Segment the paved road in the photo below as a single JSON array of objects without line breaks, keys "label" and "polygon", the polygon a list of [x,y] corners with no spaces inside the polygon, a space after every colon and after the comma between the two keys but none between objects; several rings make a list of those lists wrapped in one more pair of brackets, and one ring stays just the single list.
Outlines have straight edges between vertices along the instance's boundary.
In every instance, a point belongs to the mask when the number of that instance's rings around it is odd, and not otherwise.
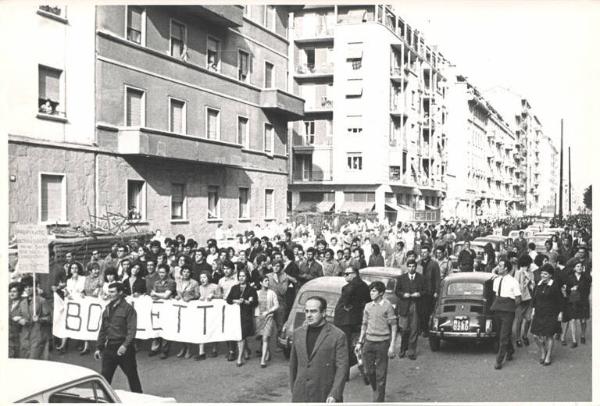
[{"label": "paved road", "polygon": [[[500,371],[493,369],[494,355],[488,345],[470,345],[455,343],[444,343],[440,352],[433,353],[429,350],[426,339],[419,338],[418,360],[396,359],[390,361],[386,401],[405,402],[481,402],[502,401],[521,402],[546,401],[559,402],[592,401],[592,345],[590,337],[587,345],[581,345],[574,349],[558,345],[552,365],[544,367],[539,364],[535,345],[518,349],[514,360],[507,363]],[[269,367],[263,370],[259,366],[259,358],[254,357],[239,369],[234,362],[227,362],[222,356],[201,361],[178,359],[172,356],[166,360],[148,357],[143,349],[138,355],[139,370],[144,391],[151,394],[174,397],[180,402],[290,402],[287,364],[281,352],[276,353]],[[370,402],[371,391],[352,368],[351,381],[346,385],[345,402]],[[101,365],[90,356],[82,357],[73,350],[65,355],[52,354],[52,359],[87,366],[99,371]],[[127,389],[127,383],[123,373],[117,370],[113,387]],[[258,348],[258,343],[250,342],[254,350]]]}]

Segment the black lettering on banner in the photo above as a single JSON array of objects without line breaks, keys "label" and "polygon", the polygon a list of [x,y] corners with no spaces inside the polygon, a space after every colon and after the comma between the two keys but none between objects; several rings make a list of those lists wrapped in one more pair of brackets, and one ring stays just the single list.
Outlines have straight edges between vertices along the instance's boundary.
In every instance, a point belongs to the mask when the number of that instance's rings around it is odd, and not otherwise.
[{"label": "black lettering on banner", "polygon": [[226,305],[223,305],[222,310],[222,333],[225,333],[225,313]]},{"label": "black lettering on banner", "polygon": [[178,304],[172,303],[173,306],[178,308],[177,325],[177,333],[180,333],[181,327],[181,308],[187,308],[187,306],[185,305]]},{"label": "black lettering on banner", "polygon": [[[139,326],[139,322],[136,327],[136,331],[144,331],[147,329],[141,328]],[[130,303],[131,305],[134,309],[135,311],[135,305],[136,301],[134,300],[133,299]]]},{"label": "black lettering on banner", "polygon": [[[81,331],[82,320],[80,316],[81,312],[81,307],[79,303],[68,301],[66,307],[65,326],[66,330],[77,331]],[[78,328],[71,328],[69,325],[69,318],[74,318],[78,320]],[[75,308],[76,313],[72,313],[71,309]]]},{"label": "black lettering on banner", "polygon": [[207,322],[207,309],[213,307],[213,305],[200,305],[202,306],[197,306],[198,309],[203,309],[203,335],[206,335],[206,331],[207,327],[206,328]]},{"label": "black lettering on banner", "polygon": [[[95,332],[99,330],[102,316],[103,309],[101,305],[97,303],[90,303],[88,309],[87,330],[90,332]],[[100,309],[100,317],[96,318],[97,322],[95,326],[90,326],[90,322],[92,319],[92,309],[96,307]]]},{"label": "black lettering on banner", "polygon": [[[162,328],[161,327],[155,328],[154,325],[154,321],[156,315],[156,319],[160,319],[160,312],[154,312],[153,309],[152,311],[153,307],[151,307],[151,321],[152,329],[153,331],[162,330]],[[153,301],[153,303],[161,304],[164,302],[162,301]]]}]

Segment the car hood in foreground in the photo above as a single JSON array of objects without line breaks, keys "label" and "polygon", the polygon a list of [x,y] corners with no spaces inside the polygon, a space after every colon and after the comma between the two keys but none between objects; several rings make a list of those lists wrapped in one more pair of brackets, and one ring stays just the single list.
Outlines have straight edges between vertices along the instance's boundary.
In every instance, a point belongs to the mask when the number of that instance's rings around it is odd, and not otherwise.
[{"label": "car hood in foreground", "polygon": [[163,397],[140,393],[136,393],[123,390],[115,389],[117,395],[122,402],[127,404],[132,403],[177,403],[175,398],[171,397]]}]

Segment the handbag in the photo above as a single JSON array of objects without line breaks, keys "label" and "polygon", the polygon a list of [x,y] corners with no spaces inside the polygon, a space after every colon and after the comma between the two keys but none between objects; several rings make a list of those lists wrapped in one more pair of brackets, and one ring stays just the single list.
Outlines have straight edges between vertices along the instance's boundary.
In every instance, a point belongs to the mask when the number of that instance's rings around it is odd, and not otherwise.
[{"label": "handbag", "polygon": [[503,276],[501,280],[500,280],[498,292],[490,309],[495,312],[497,311],[514,312],[516,309],[516,304],[514,299],[509,298],[505,297],[501,297],[501,289],[503,280]]}]

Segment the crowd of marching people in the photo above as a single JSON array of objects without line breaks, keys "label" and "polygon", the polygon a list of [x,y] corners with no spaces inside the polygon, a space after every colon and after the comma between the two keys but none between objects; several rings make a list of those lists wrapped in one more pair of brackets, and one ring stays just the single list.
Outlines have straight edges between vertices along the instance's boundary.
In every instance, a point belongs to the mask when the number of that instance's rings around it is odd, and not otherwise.
[{"label": "crowd of marching people", "polygon": [[[11,283],[9,288],[10,334],[10,357],[47,358],[47,348],[50,342],[59,353],[67,351],[68,339],[52,339],[51,329],[52,319],[49,301],[53,292],[64,298],[93,297],[107,298],[109,283],[122,282],[125,295],[148,295],[155,299],[204,300],[222,299],[240,305],[242,341],[226,343],[226,358],[241,367],[252,355],[249,338],[257,336],[260,366],[266,367],[271,357],[271,342],[285,322],[299,288],[309,280],[323,276],[345,276],[347,270],[356,271],[369,266],[389,266],[405,274],[414,264],[417,273],[424,273],[424,267],[437,269],[439,280],[454,272],[480,271],[511,275],[521,295],[514,316],[514,336],[516,346],[529,345],[529,334],[536,336],[543,364],[550,364],[555,334],[564,346],[569,340],[573,347],[585,343],[586,321],[589,317],[589,297],[591,282],[591,216],[578,215],[552,220],[552,226],[565,228],[546,241],[546,252],[539,252],[522,235],[496,253],[491,245],[486,246],[483,258],[476,255],[467,243],[477,237],[493,234],[506,236],[510,231],[525,229],[532,221],[526,217],[468,222],[453,219],[434,224],[397,223],[393,225],[367,219],[351,221],[343,225],[324,224],[317,230],[310,225],[276,224],[263,228],[259,226],[236,236],[220,227],[214,237],[203,242],[180,234],[166,239],[159,232],[147,243],[115,243],[107,256],[95,250],[85,264],[74,261],[72,253],[67,253],[62,261],[52,259],[50,272],[52,292],[39,291],[34,309],[32,302],[33,280],[29,275]],[[200,360],[216,356],[223,345],[180,343],[177,358]],[[165,359],[171,355],[171,343],[163,339],[154,339],[148,355]],[[82,355],[90,353],[90,343],[82,342],[79,349]],[[453,245],[460,241],[466,242],[456,256]],[[514,349],[509,338],[505,351],[512,355]],[[421,321],[420,330],[426,335],[427,319]],[[436,299],[432,296],[429,314]]]}]

